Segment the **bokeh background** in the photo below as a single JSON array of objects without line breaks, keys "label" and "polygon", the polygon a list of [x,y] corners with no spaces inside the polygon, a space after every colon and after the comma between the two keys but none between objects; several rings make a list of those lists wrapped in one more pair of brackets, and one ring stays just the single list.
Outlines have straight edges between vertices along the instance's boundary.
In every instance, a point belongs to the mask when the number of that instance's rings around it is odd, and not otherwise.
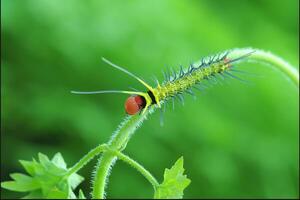
[{"label": "bokeh background", "polygon": [[[298,0],[280,1],[266,0],[244,1],[216,1],[130,0],[90,0],[86,1],[72,0],[2,0],[1,5],[1,181],[8,180],[10,173],[22,170],[18,160],[36,158],[39,151],[51,157],[57,152],[61,152],[70,167],[92,148],[99,144],[108,141],[112,133],[125,116],[124,107],[125,95],[112,94],[83,96],[70,94],[70,90],[128,89],[133,87],[142,91],[146,89],[136,81],[100,61],[103,56],[139,75],[153,85],[152,75],[163,81],[162,71],[172,67],[184,66],[205,56],[236,47],[254,47],[272,51],[289,61],[295,67],[299,67],[299,25]],[[235,80],[228,79],[225,84],[213,86],[202,93],[197,91],[197,101],[187,94],[184,107],[178,101],[173,112],[170,105],[164,116],[164,127],[159,124],[159,112],[154,113],[134,135],[127,146],[125,152],[149,169],[158,180],[162,182],[164,169],[171,166],[180,156],[184,156],[186,173],[192,182],[185,192],[185,198],[274,197],[299,197],[299,104],[299,90],[278,71],[260,64],[247,63],[239,65],[239,69],[256,74],[258,76],[241,76],[254,84],[247,85]],[[110,198],[151,198],[153,194],[151,185],[136,171],[120,161],[113,168],[106,195]],[[95,159],[78,173],[87,178],[80,186],[87,195],[90,191],[91,173],[96,163]],[[22,197],[22,194],[1,189],[1,198]]]}]

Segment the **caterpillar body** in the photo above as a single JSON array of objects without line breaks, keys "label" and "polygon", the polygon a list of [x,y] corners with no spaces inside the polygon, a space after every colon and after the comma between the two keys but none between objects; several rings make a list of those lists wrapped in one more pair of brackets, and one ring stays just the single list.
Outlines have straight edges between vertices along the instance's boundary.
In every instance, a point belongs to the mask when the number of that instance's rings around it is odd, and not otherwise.
[{"label": "caterpillar body", "polygon": [[173,76],[168,73],[164,74],[166,80],[161,84],[156,79],[157,87],[153,88],[139,77],[125,69],[121,67],[116,65],[104,58],[102,58],[104,62],[136,79],[149,90],[146,92],[127,91],[115,90],[89,91],[90,92],[75,91],[71,91],[72,93],[77,94],[89,94],[112,93],[120,93],[133,95],[126,99],[125,105],[125,109],[126,113],[130,115],[134,115],[138,113],[144,114],[150,106],[156,106],[160,108],[162,103],[164,103],[172,98],[179,97],[182,101],[182,95],[184,92],[189,93],[193,95],[192,88],[200,89],[196,86],[206,80],[215,79],[217,75],[224,77],[228,76],[239,79],[239,78],[229,72],[232,71],[238,71],[232,69],[234,64],[240,60],[249,57],[254,51],[245,54],[236,58],[230,59],[229,56],[230,52],[229,51],[222,53],[202,59],[199,63],[192,64],[185,70],[180,66],[179,72],[173,72]]}]

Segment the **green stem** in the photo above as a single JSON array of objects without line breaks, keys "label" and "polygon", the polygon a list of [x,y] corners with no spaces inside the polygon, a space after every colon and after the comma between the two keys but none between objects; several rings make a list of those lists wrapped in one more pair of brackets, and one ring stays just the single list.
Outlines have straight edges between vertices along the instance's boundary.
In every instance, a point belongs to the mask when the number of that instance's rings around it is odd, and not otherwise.
[{"label": "green stem", "polygon": [[121,160],[122,160],[130,165],[142,174],[152,185],[155,191],[159,185],[158,181],[152,176],[152,174],[141,165],[134,160],[132,159],[128,156],[118,151],[113,151],[114,154]]},{"label": "green stem", "polygon": [[[152,107],[142,115],[138,115],[130,116],[126,117],[124,121],[113,135],[108,145],[111,150],[122,151],[126,146],[131,136],[147,117],[147,115],[153,112],[154,107]],[[110,170],[116,159],[116,155],[109,151],[104,152],[96,167],[95,171],[94,182],[93,186],[92,197],[98,199],[103,199],[105,195],[105,187],[107,183]]]},{"label": "green stem", "polygon": [[70,169],[66,174],[65,177],[67,177],[74,173],[75,173],[79,170],[85,165],[93,158],[100,153],[104,152],[107,148],[107,146],[106,144],[102,144],[93,149],[89,152],[80,160],[72,167]]},{"label": "green stem", "polygon": [[102,144],[93,149],[89,152],[78,162],[72,167],[70,169],[66,174],[64,177],[66,178],[70,176],[71,174],[75,173],[81,169],[83,167],[92,159],[99,154],[103,152],[107,152],[108,153],[104,156],[103,156],[101,161],[105,160],[104,164],[105,163],[107,163],[107,167],[111,166],[109,164],[115,160],[115,156],[116,156],[121,160],[129,164],[130,165],[142,174],[152,185],[155,191],[157,189],[156,188],[159,184],[156,179],[152,176],[152,174],[141,165],[129,157],[129,156],[125,155],[119,151],[110,149],[107,144]]},{"label": "green stem", "polygon": [[[260,62],[271,65],[282,72],[298,87],[299,87],[299,73],[297,69],[281,58],[273,54],[272,53],[257,49],[247,48],[243,48],[245,49],[235,49],[229,53],[230,58],[232,59],[237,58],[250,52],[254,52],[248,58],[247,60],[250,61]],[[245,60],[241,60],[242,63]]]}]

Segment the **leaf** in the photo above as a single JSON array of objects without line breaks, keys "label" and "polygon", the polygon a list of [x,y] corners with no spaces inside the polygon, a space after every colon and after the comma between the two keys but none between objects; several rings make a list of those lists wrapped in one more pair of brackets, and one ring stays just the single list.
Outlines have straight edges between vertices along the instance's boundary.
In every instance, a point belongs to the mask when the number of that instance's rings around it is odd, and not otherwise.
[{"label": "leaf", "polygon": [[9,181],[1,183],[1,187],[2,187],[9,190],[23,192],[34,190],[38,188],[39,187],[39,183],[37,181],[30,177],[26,175],[19,173],[14,173],[9,175],[16,181]]},{"label": "leaf", "polygon": [[38,157],[40,162],[43,166],[47,166],[51,163],[50,162],[49,158],[45,155],[41,153],[38,153]]},{"label": "leaf", "polygon": [[12,191],[23,192],[25,192],[33,190],[38,188],[38,186],[31,184],[33,183],[28,183],[24,182],[22,183],[14,181],[6,181],[1,183],[1,187]]},{"label": "leaf", "polygon": [[69,178],[69,183],[73,190],[74,189],[85,179],[83,177],[77,174],[72,174]]},{"label": "leaf", "polygon": [[191,180],[186,177],[186,175],[183,175],[184,171],[183,164],[183,157],[180,157],[176,162],[171,168],[172,169],[165,169],[164,176],[164,181],[157,188],[154,195],[154,198],[163,199],[178,199],[183,197],[183,190],[190,184]]},{"label": "leaf", "polygon": [[23,199],[39,199],[43,198],[43,194],[42,194],[41,190],[36,190],[29,193],[29,194],[23,197]]},{"label": "leaf", "polygon": [[67,169],[67,166],[60,152],[59,152],[55,154],[51,161],[58,167],[65,169]]},{"label": "leaf", "polygon": [[31,161],[27,161],[21,160],[20,163],[24,168],[28,175],[20,173],[15,173],[9,174],[14,181],[7,181],[1,183],[1,187],[10,190],[18,192],[28,192],[28,194],[23,198],[77,198],[73,191],[83,180],[84,178],[75,173],[70,175],[66,178],[66,174],[68,171],[67,166],[61,154],[57,153],[51,160],[45,155],[41,153],[38,154],[39,162],[34,159]]},{"label": "leaf", "polygon": [[44,169],[43,165],[38,162],[33,158],[33,161],[31,163],[34,169],[35,174],[33,175],[36,176],[40,174],[43,174],[45,169]]},{"label": "leaf", "polygon": [[78,199],[86,199],[86,198],[82,190],[80,188],[79,193]]},{"label": "leaf", "polygon": [[26,171],[27,173],[33,176],[35,173],[35,168],[33,164],[31,163],[33,162],[22,160],[19,161]]},{"label": "leaf", "polygon": [[33,179],[29,176],[19,173],[14,173],[10,174],[11,178],[18,182],[31,182]]}]

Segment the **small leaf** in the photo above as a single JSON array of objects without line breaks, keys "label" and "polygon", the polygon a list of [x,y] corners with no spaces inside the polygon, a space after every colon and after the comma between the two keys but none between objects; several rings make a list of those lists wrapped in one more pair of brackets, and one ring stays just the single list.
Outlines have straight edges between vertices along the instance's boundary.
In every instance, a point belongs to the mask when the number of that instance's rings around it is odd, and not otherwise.
[{"label": "small leaf", "polygon": [[47,168],[50,163],[50,162],[49,158],[45,155],[41,153],[38,153],[39,162],[45,167]]},{"label": "small leaf", "polygon": [[51,161],[58,167],[65,169],[67,169],[67,166],[60,152],[59,152],[55,154]]},{"label": "small leaf", "polygon": [[19,160],[19,161],[26,171],[27,173],[33,176],[35,173],[35,167],[33,163],[29,161],[21,160]]},{"label": "small leaf", "polygon": [[1,187],[12,191],[23,192],[25,192],[37,189],[40,186],[32,182],[27,183],[25,182],[8,181],[1,183]]},{"label": "small leaf", "polygon": [[6,188],[6,189],[15,191],[24,192],[33,190],[37,189],[40,186],[38,182],[32,178],[26,175],[19,173],[14,173],[9,175],[16,181],[9,181],[1,183],[1,187]]},{"label": "small leaf", "polygon": [[183,175],[184,170],[183,165],[183,156],[176,161],[176,163],[170,168],[172,169],[165,169],[164,178],[164,179],[163,183],[159,185],[155,192],[154,197],[154,198],[165,199],[169,198],[178,199],[183,197],[183,190],[190,184],[191,180],[186,177],[186,175]]},{"label": "small leaf", "polygon": [[70,175],[70,176],[68,180],[68,182],[72,188],[73,189],[75,189],[84,179],[83,177],[77,174],[74,174]]},{"label": "small leaf", "polygon": [[18,184],[14,181],[5,181],[7,182],[2,182],[1,185],[1,187],[12,191],[25,192],[29,190],[25,187],[25,188]]},{"label": "small leaf", "polygon": [[35,176],[41,174],[43,174],[45,170],[43,166],[34,159],[33,158],[32,165],[34,167],[35,175],[34,173]]},{"label": "small leaf", "polygon": [[73,191],[83,180],[84,178],[75,173],[68,176],[66,176],[67,170],[65,161],[60,153],[55,154],[55,155],[50,162],[49,158],[45,155],[39,152],[38,156],[39,162],[34,159],[31,161],[19,161],[25,169],[28,174],[29,175],[18,173],[9,174],[14,181],[1,182],[1,187],[10,190],[18,192],[28,192],[28,195],[23,198],[36,198],[40,199],[45,198],[70,198],[74,199],[76,196]]},{"label": "small leaf", "polygon": [[82,190],[80,188],[79,193],[78,199],[86,199],[86,198]]},{"label": "small leaf", "polygon": [[31,182],[33,179],[31,177],[24,174],[18,173],[14,173],[10,174],[10,177],[16,181],[19,182]]},{"label": "small leaf", "polygon": [[51,174],[58,176],[63,176],[67,171],[67,170],[57,166],[53,163],[51,161],[51,164],[50,164],[45,168],[47,172],[49,172]]}]

